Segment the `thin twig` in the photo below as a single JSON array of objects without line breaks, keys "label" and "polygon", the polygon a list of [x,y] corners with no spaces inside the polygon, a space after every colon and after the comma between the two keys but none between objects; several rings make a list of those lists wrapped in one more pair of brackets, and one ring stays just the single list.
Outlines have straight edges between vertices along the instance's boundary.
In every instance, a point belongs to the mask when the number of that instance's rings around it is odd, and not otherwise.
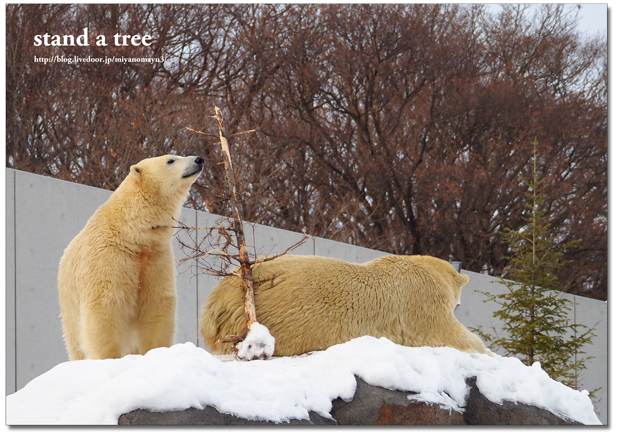
[{"label": "thin twig", "polygon": [[202,132],[188,127],[186,127],[187,130],[200,134],[208,136],[214,138],[218,138],[219,140],[219,137],[215,135],[207,133]]},{"label": "thin twig", "polygon": [[279,254],[275,255],[271,255],[263,258],[257,259],[253,262],[253,265],[273,260],[285,255],[299,247],[307,241],[311,237],[305,233],[301,240],[300,240],[288,248],[283,252]]},{"label": "thin twig", "polygon": [[247,334],[247,332],[242,335],[242,336],[232,335],[228,335],[225,337],[216,341],[219,343],[238,343],[244,340]]},{"label": "thin twig", "polygon": [[234,137],[235,136],[244,134],[249,133],[255,132],[255,129],[251,129],[253,130],[249,130],[236,133],[232,135]]}]

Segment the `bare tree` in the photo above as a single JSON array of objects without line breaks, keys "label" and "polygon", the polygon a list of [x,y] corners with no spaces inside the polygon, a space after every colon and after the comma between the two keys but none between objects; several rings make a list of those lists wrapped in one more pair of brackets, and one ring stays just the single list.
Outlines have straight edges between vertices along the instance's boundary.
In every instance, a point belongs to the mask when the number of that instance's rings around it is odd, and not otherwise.
[{"label": "bare tree", "polygon": [[[580,241],[564,255],[573,268],[559,272],[560,283],[569,292],[599,299],[607,299],[607,42],[577,33],[575,8],[565,5],[504,5],[499,14],[490,14],[483,5],[89,5],[7,5],[6,166],[115,190],[129,165],[147,156],[166,153],[205,156],[205,170],[193,188],[186,205],[233,218],[232,206],[210,188],[226,186],[226,171],[219,151],[210,146],[211,137],[194,135],[183,127],[212,124],[212,104],[221,108],[230,132],[252,125],[256,134],[236,137],[232,165],[244,171],[243,214],[246,220],[398,254],[425,254],[462,261],[465,269],[501,276],[507,273],[506,246],[499,231],[522,226],[526,188],[516,176],[528,171],[531,141],[539,138],[540,168],[551,186],[543,208],[551,214],[551,233],[559,242]],[[62,34],[87,25],[93,34],[150,34],[154,43],[148,47],[34,47],[31,39],[34,34]],[[167,57],[165,63],[74,64],[34,62],[35,56],[66,55]]]},{"label": "bare tree", "polygon": [[[229,219],[223,219],[214,227],[201,229],[207,231],[202,241],[191,247],[181,241],[182,247],[190,251],[191,256],[181,261],[194,260],[200,260],[207,256],[214,256],[220,261],[217,267],[208,262],[199,265],[202,271],[215,276],[223,276],[234,275],[242,279],[244,308],[246,319],[246,330],[241,336],[235,335],[229,335],[218,341],[239,343],[245,339],[253,324],[257,322],[255,307],[254,290],[254,281],[252,273],[252,266],[263,262],[267,262],[288,253],[303,244],[309,237],[306,235],[299,241],[280,254],[259,258],[256,253],[252,260],[248,252],[238,192],[238,179],[232,162],[230,149],[231,137],[228,133],[221,110],[215,105],[213,118],[217,121],[219,134],[217,135],[224,159],[227,193],[221,196],[229,203],[233,213],[233,217]],[[191,129],[188,129],[194,132],[213,137],[213,135]],[[180,224],[182,229],[189,230],[197,230]],[[231,270],[231,266],[239,265],[239,269]],[[232,349],[236,355],[238,350],[235,345]],[[266,358],[267,354],[263,352],[259,357]],[[235,134],[236,135],[252,132],[252,130]]]}]

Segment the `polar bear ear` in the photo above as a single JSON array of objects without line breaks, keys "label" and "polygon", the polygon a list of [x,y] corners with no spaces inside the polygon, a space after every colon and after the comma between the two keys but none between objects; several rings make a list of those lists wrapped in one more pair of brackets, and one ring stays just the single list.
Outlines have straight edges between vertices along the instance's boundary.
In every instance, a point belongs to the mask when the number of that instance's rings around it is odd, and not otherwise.
[{"label": "polar bear ear", "polygon": [[132,165],[130,168],[131,173],[135,174],[140,177],[142,170],[137,163],[136,165]]}]

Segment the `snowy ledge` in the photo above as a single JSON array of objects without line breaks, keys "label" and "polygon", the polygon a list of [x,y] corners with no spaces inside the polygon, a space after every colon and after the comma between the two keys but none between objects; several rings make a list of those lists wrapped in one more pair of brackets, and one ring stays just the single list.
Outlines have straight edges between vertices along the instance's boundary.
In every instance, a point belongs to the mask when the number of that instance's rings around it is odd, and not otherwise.
[{"label": "snowy ledge", "polygon": [[384,338],[378,339],[366,336],[308,355],[247,362],[218,358],[190,343],[152,350],[143,356],[133,355],[114,360],[87,360],[62,363],[32,381],[22,389],[6,398],[6,425],[57,424],[85,425],[116,424],[121,415],[137,409],[156,411],[175,411],[212,406],[222,413],[253,420],[264,420],[278,423],[298,419],[308,419],[311,411],[329,418],[333,399],[352,400],[356,390],[356,375],[371,385],[384,388],[419,393],[408,398],[416,401],[434,403],[459,412],[463,410],[470,389],[465,380],[476,376],[478,389],[489,401],[499,404],[506,401],[530,405],[549,411],[559,417],[586,424],[600,424],[586,391],[575,391],[552,379],[536,364],[531,367],[524,366],[518,359],[465,353],[452,348],[406,347],[395,344]]}]

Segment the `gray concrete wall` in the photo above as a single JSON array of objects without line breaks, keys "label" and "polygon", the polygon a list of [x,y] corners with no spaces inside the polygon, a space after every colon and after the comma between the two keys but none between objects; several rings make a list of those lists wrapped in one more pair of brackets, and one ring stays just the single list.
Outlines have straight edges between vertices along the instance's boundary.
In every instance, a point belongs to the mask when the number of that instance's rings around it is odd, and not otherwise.
[{"label": "gray concrete wall", "polygon": [[[6,393],[10,394],[23,387],[31,380],[68,359],[63,343],[57,290],[57,269],[62,252],[74,236],[78,234],[94,211],[109,198],[112,192],[28,173],[6,169]],[[607,303],[575,296],[574,318],[577,323],[595,327],[597,335],[593,344],[585,349],[585,353],[594,357],[581,380],[585,388],[602,387],[597,396],[596,408],[603,423],[607,424]],[[178,265],[177,289],[178,293],[177,341],[204,346],[198,335],[198,319],[201,306],[219,279],[199,272],[196,262],[186,261]],[[497,278],[462,270],[471,279],[463,289],[460,304],[455,311],[457,318],[468,327],[484,327],[488,333],[490,327],[499,325],[491,314],[498,308],[474,290],[481,290],[499,293],[503,291],[503,285],[492,282]],[[352,262],[364,262],[385,255],[381,252],[314,237],[292,253],[333,257]],[[255,235],[257,253],[264,255],[281,252],[299,240],[300,234],[260,225],[245,225],[249,243]],[[184,209],[180,221],[186,225],[198,229],[190,232],[181,231],[177,234],[179,239],[189,244],[204,237],[203,227],[212,226],[218,217],[207,213]],[[175,243],[175,256],[179,261],[188,255]]]}]

